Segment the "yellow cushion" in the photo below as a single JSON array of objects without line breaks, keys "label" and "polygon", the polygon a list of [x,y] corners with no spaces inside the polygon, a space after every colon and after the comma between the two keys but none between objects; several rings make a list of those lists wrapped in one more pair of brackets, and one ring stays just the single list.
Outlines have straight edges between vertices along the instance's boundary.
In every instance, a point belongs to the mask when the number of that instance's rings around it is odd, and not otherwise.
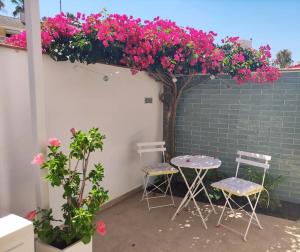
[{"label": "yellow cushion", "polygon": [[213,183],[212,184],[211,186],[215,188],[223,190],[231,194],[239,196],[248,196],[259,192],[263,190],[263,186],[256,183],[239,178],[233,177],[229,178],[227,178],[217,182]]},{"label": "yellow cushion", "polygon": [[156,164],[143,168],[143,171],[149,176],[166,175],[170,174],[174,174],[178,172],[179,171],[168,163],[159,163],[157,164]]}]

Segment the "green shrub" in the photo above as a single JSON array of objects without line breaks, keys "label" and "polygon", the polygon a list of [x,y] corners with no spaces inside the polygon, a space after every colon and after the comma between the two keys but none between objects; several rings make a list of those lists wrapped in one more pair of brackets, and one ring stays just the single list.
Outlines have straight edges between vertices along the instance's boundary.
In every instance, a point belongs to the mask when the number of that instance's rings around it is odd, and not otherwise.
[{"label": "green shrub", "polygon": [[[281,207],[281,204],[278,198],[274,192],[279,185],[283,181],[283,177],[281,176],[274,176],[267,173],[266,174],[264,184],[264,189],[261,194],[258,204],[258,206],[264,208],[268,207],[273,210],[279,207]],[[246,177],[247,179],[256,183],[261,184],[263,176],[263,172],[255,170],[255,169],[249,167],[248,169],[247,167]],[[251,197],[254,199],[255,196]]]}]

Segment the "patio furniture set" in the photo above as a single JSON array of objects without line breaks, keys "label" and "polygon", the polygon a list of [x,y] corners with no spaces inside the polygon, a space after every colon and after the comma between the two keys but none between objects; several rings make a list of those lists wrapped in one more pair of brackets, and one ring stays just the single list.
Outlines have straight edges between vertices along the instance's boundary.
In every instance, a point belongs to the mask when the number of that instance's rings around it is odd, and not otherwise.
[{"label": "patio furniture set", "polygon": [[[175,173],[180,173],[186,185],[188,190],[171,219],[172,221],[183,209],[187,209],[188,205],[193,202],[196,211],[191,211],[192,214],[200,217],[206,230],[207,224],[200,207],[196,200],[196,196],[203,190],[214,213],[217,214],[216,210],[210,198],[203,181],[208,171],[212,169],[216,169],[220,167],[222,163],[218,158],[211,157],[203,155],[188,155],[173,157],[168,164],[165,158],[165,150],[166,152],[165,142],[160,142],[146,142],[137,144],[138,150],[142,164],[144,164],[143,157],[146,153],[161,153],[163,162],[156,164],[146,165],[142,170],[144,173],[144,189],[142,199],[147,201],[149,212],[151,209],[169,206],[175,206],[171,186],[171,180]],[[270,167],[269,163],[271,156],[241,151],[237,151],[237,156],[236,160],[237,164],[235,175],[234,177],[227,178],[211,184],[212,187],[222,191],[225,199],[225,203],[222,209],[217,225],[217,227],[221,226],[238,233],[242,235],[244,240],[246,241],[249,229],[251,224],[256,224],[261,230],[263,228],[255,212],[261,193],[264,189],[264,183],[266,171]],[[243,210],[250,217],[248,223],[245,233],[241,233],[226,226],[221,223],[226,207],[229,207],[231,213],[235,216],[235,211],[231,204],[233,203],[238,206],[237,210]],[[262,168],[263,170],[262,182],[259,184],[238,177],[241,164]],[[172,203],[167,204],[151,206],[150,200],[157,198],[166,197],[169,191]],[[195,175],[192,183],[189,183],[184,172],[185,169],[194,171]],[[247,203],[241,206],[231,197],[234,196],[247,198]],[[162,176],[164,179],[158,184],[153,182],[153,177]],[[153,192],[161,191],[162,195],[157,196],[152,196]],[[244,208],[249,204],[251,211],[249,214]],[[166,185],[163,190],[163,185]]]}]

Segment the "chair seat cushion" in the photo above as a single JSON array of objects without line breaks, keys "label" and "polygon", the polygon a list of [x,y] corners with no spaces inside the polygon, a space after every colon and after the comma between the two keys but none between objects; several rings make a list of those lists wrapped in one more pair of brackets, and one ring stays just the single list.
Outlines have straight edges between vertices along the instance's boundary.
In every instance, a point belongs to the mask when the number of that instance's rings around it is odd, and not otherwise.
[{"label": "chair seat cushion", "polygon": [[149,176],[165,175],[169,174],[173,174],[178,172],[179,171],[168,163],[159,163],[157,164],[151,165],[144,168],[143,169],[144,172]]},{"label": "chair seat cushion", "polygon": [[259,192],[263,190],[263,186],[256,183],[239,178],[233,177],[230,178],[227,178],[217,182],[213,183],[212,184],[211,186],[215,188],[223,190],[231,194],[239,196],[246,196],[254,194]]}]

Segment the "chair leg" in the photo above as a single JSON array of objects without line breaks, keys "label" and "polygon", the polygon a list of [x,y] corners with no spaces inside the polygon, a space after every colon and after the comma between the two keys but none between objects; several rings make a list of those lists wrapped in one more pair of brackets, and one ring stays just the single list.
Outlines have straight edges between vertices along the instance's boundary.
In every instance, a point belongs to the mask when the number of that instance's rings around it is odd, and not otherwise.
[{"label": "chair leg", "polygon": [[145,197],[143,198],[146,198],[147,203],[149,212],[151,209],[149,202],[148,192],[147,188],[149,180],[149,176],[146,175],[145,178],[146,176],[145,181],[145,190],[144,188]]},{"label": "chair leg", "polygon": [[169,185],[170,187],[169,182],[169,177],[170,176],[166,175],[164,177],[167,185],[165,191],[164,192],[164,196],[166,196],[169,189]]},{"label": "chair leg", "polygon": [[[258,203],[261,192],[258,195],[258,196],[254,205],[252,203],[249,196],[246,196],[248,203],[245,205],[250,205],[252,212],[251,214],[250,214],[246,212],[250,217],[249,222],[246,229],[245,234],[237,232],[243,236],[244,241],[247,241],[247,237],[251,223],[254,218],[260,229],[264,229],[263,228],[259,221],[255,211]],[[235,215],[235,212],[231,205],[230,200],[232,200],[231,198],[231,194],[226,194],[222,189],[222,192],[226,200],[225,204],[222,210],[222,212],[220,216],[218,221],[217,226],[220,226],[221,224],[221,220],[225,211],[225,209],[227,205],[228,204],[233,215]],[[229,228],[230,230],[234,231],[233,229]],[[236,204],[238,204],[234,202],[236,201],[232,201]]]},{"label": "chair leg", "polygon": [[171,175],[167,175],[168,183],[168,187],[169,189],[172,202],[172,205],[175,206],[175,204],[172,191],[171,186],[171,182],[173,175],[172,173]]},{"label": "chair leg", "polygon": [[230,202],[231,198],[231,195],[228,196],[227,194],[228,200],[228,204],[231,211],[233,215],[234,216],[235,216],[235,212]]},{"label": "chair leg", "polygon": [[[254,216],[258,225],[261,230],[263,229],[263,228],[259,220],[255,211],[256,207],[256,206],[258,203],[260,197],[261,191],[258,195],[254,211]],[[252,206],[250,203],[250,207],[252,208],[252,212],[253,210]]]},{"label": "chair leg", "polygon": [[144,189],[143,194],[141,200],[142,202],[144,200],[146,193],[147,187],[146,180],[147,176],[146,174],[143,178],[144,182]]},{"label": "chair leg", "polygon": [[226,200],[225,204],[223,208],[217,224],[217,226],[220,226],[221,222],[221,220],[225,211],[227,204],[231,204],[229,203],[229,199],[231,195],[230,196],[230,193],[228,197],[227,195],[222,189],[222,192]]},{"label": "chair leg", "polygon": [[257,222],[260,229],[264,229],[263,228],[261,225],[255,212],[257,205],[260,195],[260,192],[259,194],[254,205],[255,206],[253,206],[251,201],[249,197],[250,196],[246,196],[247,199],[251,208],[252,212],[248,225],[246,231],[244,235],[244,239],[246,242],[247,235],[253,218],[255,218]]},{"label": "chair leg", "polygon": [[[146,175],[144,177],[144,189],[141,201],[145,199],[146,199],[149,211],[154,208],[170,206],[175,206],[175,204],[172,191],[171,188],[171,180],[173,176],[173,174],[169,174],[171,175],[166,175],[164,176],[165,180],[159,185],[158,186],[150,182],[150,176]],[[150,200],[156,198],[166,197],[168,190],[170,191],[170,192],[172,203],[164,205],[151,206],[150,204]],[[163,194],[163,196],[151,196],[151,192],[152,193],[154,189],[156,189],[160,190]],[[166,189],[164,190],[160,188],[163,184],[167,184]],[[147,190],[148,186],[149,185],[155,186],[154,187],[152,190]]]}]

